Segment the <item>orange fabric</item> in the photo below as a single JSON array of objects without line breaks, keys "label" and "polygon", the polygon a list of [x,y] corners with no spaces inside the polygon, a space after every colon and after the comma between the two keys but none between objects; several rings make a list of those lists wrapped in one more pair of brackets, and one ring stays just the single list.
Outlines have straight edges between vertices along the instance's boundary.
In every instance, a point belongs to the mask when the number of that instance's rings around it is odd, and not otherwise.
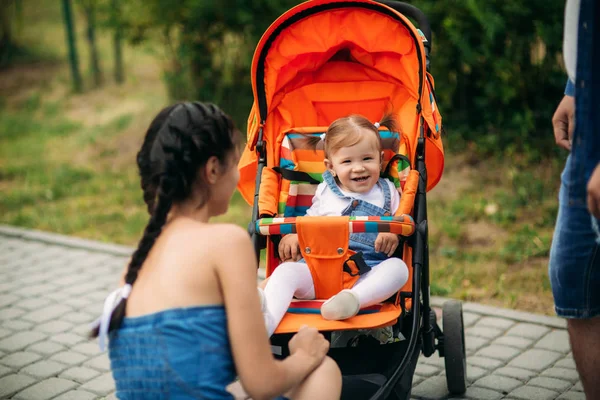
[{"label": "orange fabric", "polygon": [[258,201],[259,207],[259,215],[266,215],[273,216],[277,214],[277,201],[279,194],[280,186],[279,188],[280,178],[278,174],[270,168],[263,168]]},{"label": "orange fabric", "polygon": [[[412,293],[413,272],[412,259],[412,255],[413,249],[409,245],[405,243],[403,250],[403,256],[402,258],[405,262],[408,268],[409,276],[408,274],[408,279],[404,286],[400,290],[396,300],[396,304],[398,304],[400,299],[400,293],[404,292],[408,293]],[[408,297],[405,301],[405,309],[410,310],[412,305],[412,299]]]},{"label": "orange fabric", "polygon": [[400,203],[395,215],[400,215],[405,214],[412,215],[412,211],[414,207],[414,202],[418,185],[419,179],[419,173],[415,170],[411,170],[405,183],[404,186],[402,195],[400,199]]},{"label": "orange fabric", "polygon": [[[256,82],[259,54],[278,26],[294,15],[311,7],[339,2],[343,0],[315,0],[298,5],[281,16],[265,33],[257,46],[252,67],[252,82],[255,100],[249,119],[248,144],[240,161],[240,193],[251,204],[253,200],[256,165],[254,146],[258,129],[257,85],[265,85],[268,112],[264,127],[264,136],[268,144],[267,156],[268,166],[278,165],[279,149],[284,132],[298,126],[327,126],[336,118],[357,112],[376,122],[387,111],[392,111],[397,117],[408,141],[409,157],[412,161],[419,130],[419,115],[416,111],[417,100],[421,99],[422,113],[427,125],[435,134],[435,123],[442,124],[439,112],[433,111],[429,99],[430,88],[423,77],[419,81],[419,69],[424,70],[424,52],[419,34],[407,19],[394,11],[407,26],[380,12],[357,7],[345,7],[317,13],[301,19],[282,30],[272,41],[264,65],[264,82]],[[426,162],[428,169],[428,191],[439,181],[443,167],[443,150],[440,136],[427,140]],[[370,4],[382,10],[391,10],[386,6],[370,0],[349,0],[358,4]],[[394,37],[394,46],[389,45],[389,37]]]},{"label": "orange fabric", "polygon": [[349,243],[349,232],[348,217],[329,217],[296,217],[296,226],[301,253],[310,269],[314,286],[316,299],[326,299],[338,293],[345,287],[351,287],[358,278],[344,278],[343,264],[350,256]]},{"label": "orange fabric", "polygon": [[384,304],[379,312],[371,314],[358,315],[348,319],[340,321],[329,321],[324,319],[318,314],[298,314],[286,313],[284,317],[275,331],[275,333],[295,333],[304,325],[314,327],[320,331],[349,330],[362,329],[372,329],[395,324],[402,311],[399,305],[388,303]]}]

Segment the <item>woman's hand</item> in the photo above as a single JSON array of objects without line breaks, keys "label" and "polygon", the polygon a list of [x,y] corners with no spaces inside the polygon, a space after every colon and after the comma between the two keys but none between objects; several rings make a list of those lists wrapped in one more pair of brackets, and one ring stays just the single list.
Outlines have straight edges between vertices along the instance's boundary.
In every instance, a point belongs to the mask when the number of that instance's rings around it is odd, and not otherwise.
[{"label": "woman's hand", "polygon": [[293,336],[289,343],[290,355],[294,355],[298,357],[302,357],[306,359],[311,371],[321,364],[329,349],[329,342],[325,339],[323,335],[319,333],[317,329],[305,325],[300,328],[297,334]]},{"label": "woman's hand", "polygon": [[289,234],[284,236],[283,236],[279,244],[278,250],[280,259],[284,262],[289,261],[299,261],[302,257],[299,247],[298,234]]},{"label": "woman's hand", "polygon": [[399,244],[399,239],[397,235],[392,233],[386,232],[382,232],[378,234],[378,235],[375,241],[375,245],[374,247],[376,252],[381,252],[385,253],[390,258],[394,253]]},{"label": "woman's hand", "polygon": [[588,183],[587,188],[587,203],[589,211],[596,218],[600,219],[600,162],[595,169]]}]

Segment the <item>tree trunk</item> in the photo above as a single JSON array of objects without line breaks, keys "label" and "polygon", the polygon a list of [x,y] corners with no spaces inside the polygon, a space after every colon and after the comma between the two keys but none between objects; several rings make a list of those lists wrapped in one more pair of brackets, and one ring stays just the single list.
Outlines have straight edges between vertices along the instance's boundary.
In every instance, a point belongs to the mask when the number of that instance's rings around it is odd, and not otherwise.
[{"label": "tree trunk", "polygon": [[67,44],[69,51],[69,58],[73,83],[73,87],[76,92],[81,92],[82,88],[82,84],[81,75],[79,71],[79,63],[77,54],[74,22],[72,17],[71,0],[62,0],[65,29]]},{"label": "tree trunk", "polygon": [[115,80],[118,84],[122,84],[125,80],[122,53],[122,33],[121,12],[119,4],[119,0],[111,0],[111,9],[113,26],[114,32],[113,36],[114,58],[114,76]]},{"label": "tree trunk", "polygon": [[103,78],[99,59],[95,33],[95,3],[93,0],[84,5],[84,11],[87,22],[87,38],[90,51],[90,65],[95,87],[100,87],[103,82]]}]

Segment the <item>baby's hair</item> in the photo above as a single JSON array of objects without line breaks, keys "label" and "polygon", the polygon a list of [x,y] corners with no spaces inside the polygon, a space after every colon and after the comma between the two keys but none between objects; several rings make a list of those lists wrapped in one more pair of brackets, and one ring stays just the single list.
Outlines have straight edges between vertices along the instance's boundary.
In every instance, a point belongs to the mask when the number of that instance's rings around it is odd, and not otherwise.
[{"label": "baby's hair", "polygon": [[[210,157],[215,156],[223,165],[227,163],[227,157],[237,146],[238,135],[231,119],[215,105],[195,102],[175,104],[162,110],[151,123],[137,157],[143,195],[150,217],[141,239],[131,258],[125,277],[125,283],[133,285],[144,262],[165,224],[172,205],[189,197],[195,186],[200,188],[199,192],[203,194],[198,207],[202,206],[210,197],[209,187],[202,179],[198,179],[198,173]],[[108,331],[119,328],[125,315],[126,299],[121,299],[112,315]],[[98,327],[91,332],[92,337],[98,336]]]},{"label": "baby's hair", "polygon": [[[370,121],[362,115],[354,114],[336,120],[329,126],[325,134],[324,147],[326,157],[332,156],[331,154],[344,147],[349,147],[358,143],[364,136],[364,130],[374,133],[373,137],[377,144],[378,151],[382,150],[381,138],[379,134],[378,129],[374,122]],[[378,125],[386,127],[390,131],[397,131],[398,125],[395,119],[391,113],[386,113],[380,121],[377,121]],[[318,137],[310,139],[315,141],[321,139]]]}]

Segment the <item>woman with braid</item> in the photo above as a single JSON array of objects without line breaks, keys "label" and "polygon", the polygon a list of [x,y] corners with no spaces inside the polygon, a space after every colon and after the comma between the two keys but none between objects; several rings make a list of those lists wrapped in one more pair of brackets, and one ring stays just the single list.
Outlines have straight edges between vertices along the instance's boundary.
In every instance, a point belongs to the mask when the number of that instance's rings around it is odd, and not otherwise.
[{"label": "woman with braid", "polygon": [[248,234],[241,228],[233,225],[209,223],[209,218],[225,213],[238,180],[237,161],[239,156],[236,133],[230,118],[215,106],[197,103],[176,104],[161,111],[151,124],[137,158],[144,199],[150,214],[149,222],[125,272],[121,288],[112,293],[106,300],[103,314],[95,326],[92,336],[99,336],[101,349],[109,341],[109,356],[119,399],[233,399],[226,387],[238,376],[245,391],[254,399],[290,398],[295,399],[339,399],[341,388],[341,374],[335,362],[326,356],[329,344],[314,328],[303,327],[290,342],[290,356],[281,362],[272,357],[256,287],[256,260]]}]

